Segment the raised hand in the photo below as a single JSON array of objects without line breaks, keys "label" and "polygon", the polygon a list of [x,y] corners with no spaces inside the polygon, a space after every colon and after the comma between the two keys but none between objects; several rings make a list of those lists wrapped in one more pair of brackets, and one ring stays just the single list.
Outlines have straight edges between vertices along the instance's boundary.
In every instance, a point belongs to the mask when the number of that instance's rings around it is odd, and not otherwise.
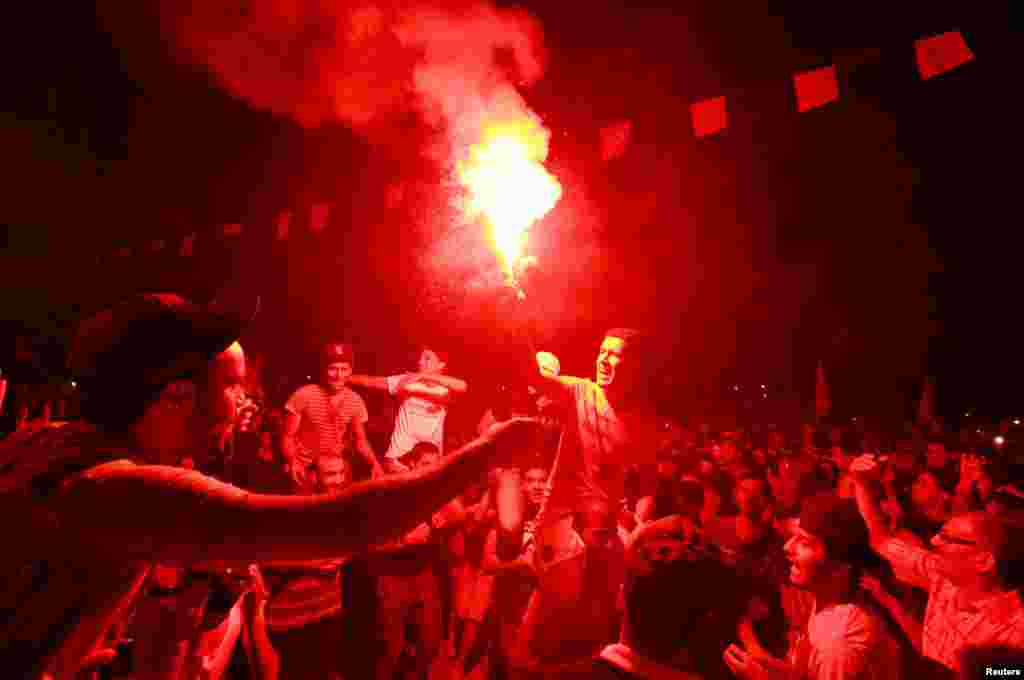
[{"label": "raised hand", "polygon": [[852,462],[849,469],[851,475],[856,483],[867,484],[880,481],[881,477],[881,467],[874,454],[867,454],[856,457]]},{"label": "raised hand", "polygon": [[536,360],[542,376],[549,377],[557,377],[560,373],[560,363],[557,357],[553,353],[542,351],[536,354]]}]

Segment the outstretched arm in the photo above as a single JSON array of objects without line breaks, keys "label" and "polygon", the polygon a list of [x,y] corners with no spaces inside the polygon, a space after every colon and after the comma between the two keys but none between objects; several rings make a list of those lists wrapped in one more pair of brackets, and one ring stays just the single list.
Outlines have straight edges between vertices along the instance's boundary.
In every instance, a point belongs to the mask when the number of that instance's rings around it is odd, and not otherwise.
[{"label": "outstretched arm", "polygon": [[387,378],[382,376],[374,376],[355,374],[348,377],[347,384],[352,386],[388,391],[388,387]]},{"label": "outstretched arm", "polygon": [[465,393],[468,389],[468,383],[461,379],[446,375],[440,374],[418,374],[418,381],[432,385],[442,386],[455,393]]},{"label": "outstretched arm", "polygon": [[153,560],[169,564],[217,563],[243,566],[251,562],[327,559],[358,552],[412,530],[468,486],[485,475],[489,465],[500,463],[498,447],[506,457],[523,448],[520,442],[536,428],[535,420],[520,418],[496,425],[491,431],[443,459],[440,464],[421,470],[354,484],[338,494],[302,496],[255,495],[193,471],[164,466],[142,466],[123,460],[97,466],[69,480],[58,496],[70,535],[84,535],[103,543],[103,548],[127,559]]}]

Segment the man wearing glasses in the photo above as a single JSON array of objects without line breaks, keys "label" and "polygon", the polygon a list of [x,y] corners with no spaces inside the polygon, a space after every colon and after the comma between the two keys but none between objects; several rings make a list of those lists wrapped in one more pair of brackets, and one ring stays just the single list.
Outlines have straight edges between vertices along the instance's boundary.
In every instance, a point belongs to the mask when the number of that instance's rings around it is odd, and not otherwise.
[{"label": "man wearing glasses", "polygon": [[932,550],[917,547],[891,535],[887,519],[879,505],[877,492],[881,469],[878,461],[870,454],[856,459],[851,465],[858,507],[869,529],[872,547],[892,565],[898,579],[928,591],[929,595],[923,624],[922,651],[925,656],[959,673],[963,651],[977,647],[1007,647],[1024,651],[1024,605],[1021,598],[1021,541],[1014,529],[994,515],[982,512],[961,513],[947,521],[932,540]]}]

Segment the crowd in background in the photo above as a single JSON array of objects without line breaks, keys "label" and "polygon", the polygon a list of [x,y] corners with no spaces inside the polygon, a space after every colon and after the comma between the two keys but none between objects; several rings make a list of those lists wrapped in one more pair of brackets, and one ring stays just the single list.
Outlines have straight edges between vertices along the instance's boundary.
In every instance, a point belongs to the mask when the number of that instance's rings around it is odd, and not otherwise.
[{"label": "crowd in background", "polygon": [[[1019,669],[1024,638],[1019,533],[1024,527],[1024,479],[1010,421],[985,433],[949,431],[934,421],[893,434],[821,419],[791,433],[766,424],[713,432],[700,420],[653,419],[654,435],[630,440],[635,454],[622,461],[622,498],[596,497],[593,522],[574,510],[564,554],[541,554],[534,524],[549,497],[568,407],[531,386],[489,405],[475,433],[446,430],[446,414],[480,389],[448,373],[445,352],[423,347],[415,365],[389,376],[360,375],[351,346],[334,342],[323,348],[319,377],[278,404],[267,398],[257,369],[238,377],[226,391],[230,415],[205,449],[162,464],[193,469],[256,494],[339,494],[355,482],[432,469],[452,451],[510,416],[535,416],[542,424],[515,466],[493,468],[415,529],[363,552],[334,559],[206,570],[170,565],[152,570],[141,595],[110,634],[117,656],[97,664],[96,677],[155,678],[185,655],[175,678],[459,678],[600,677],[578,663],[602,654],[621,677],[663,677],[678,647],[696,677],[855,679],[985,675],[981,668]],[[651,564],[670,563],[680,545],[699,546],[729,571],[716,571],[696,557],[670,579],[635,562],[639,554]],[[366,396],[375,391],[395,399],[395,419],[390,432],[370,431]],[[19,412],[14,434],[64,425],[63,411]],[[558,599],[575,588],[587,597]]]}]

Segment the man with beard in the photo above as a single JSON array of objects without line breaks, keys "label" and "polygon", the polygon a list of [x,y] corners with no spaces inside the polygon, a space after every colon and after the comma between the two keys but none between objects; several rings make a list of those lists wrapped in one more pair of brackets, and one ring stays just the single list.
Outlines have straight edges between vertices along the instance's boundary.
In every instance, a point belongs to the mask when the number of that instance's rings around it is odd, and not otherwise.
[{"label": "man with beard", "polygon": [[805,677],[809,680],[898,680],[900,676],[900,647],[887,630],[883,618],[868,604],[858,599],[859,572],[869,554],[867,531],[854,503],[828,494],[820,494],[805,500],[794,535],[785,543],[785,554],[790,564],[789,579],[792,585],[807,592],[812,598],[811,615],[792,644],[785,662],[771,655],[758,641],[750,619],[742,620],[739,630],[742,645],[732,644],[725,650],[724,660],[736,676],[743,680],[770,678]]},{"label": "man with beard", "polygon": [[[497,425],[484,436],[453,453],[432,470],[353,485],[342,493],[311,496],[277,496],[252,494],[193,471],[159,462],[180,459],[205,446],[214,423],[201,417],[196,402],[214,398],[196,389],[213,359],[236,341],[251,315],[230,314],[215,306],[199,306],[170,293],[135,296],[88,319],[79,328],[72,350],[72,367],[82,395],[82,423],[6,440],[0,447],[0,507],[19,520],[0,570],[5,587],[0,595],[0,663],[9,678],[69,680],[97,651],[110,627],[121,620],[156,563],[177,567],[246,567],[250,564],[330,559],[363,550],[415,527],[495,464],[510,464],[537,427],[523,418]],[[183,587],[188,587],[203,572],[193,570]],[[245,362],[240,351],[234,361]]]},{"label": "man with beard", "polygon": [[[273,658],[280,669],[280,677],[292,680],[319,680],[323,678],[343,677],[356,656],[350,638],[346,613],[343,609],[342,576],[343,559],[332,559],[294,566],[280,572],[274,579],[279,585],[274,586],[266,608],[266,617],[271,648],[263,650],[263,658]],[[337,457],[325,457],[318,460],[313,493],[330,494],[342,491],[351,484],[351,472],[345,460]]]},{"label": "man with beard", "polygon": [[742,573],[760,578],[770,578],[778,569],[772,566],[783,544],[774,527],[774,515],[770,487],[764,478],[754,475],[748,475],[737,481],[733,492],[735,504],[738,510],[736,515],[722,516],[704,528],[706,537],[740,564]]},{"label": "man with beard", "polygon": [[281,446],[297,488],[308,490],[312,483],[312,470],[321,457],[344,457],[349,435],[354,439],[355,447],[377,478],[384,472],[368,441],[365,428],[368,417],[366,406],[361,397],[346,385],[353,372],[354,356],[351,346],[344,343],[329,343],[323,349],[321,355],[321,384],[309,384],[297,390],[286,403]]}]

